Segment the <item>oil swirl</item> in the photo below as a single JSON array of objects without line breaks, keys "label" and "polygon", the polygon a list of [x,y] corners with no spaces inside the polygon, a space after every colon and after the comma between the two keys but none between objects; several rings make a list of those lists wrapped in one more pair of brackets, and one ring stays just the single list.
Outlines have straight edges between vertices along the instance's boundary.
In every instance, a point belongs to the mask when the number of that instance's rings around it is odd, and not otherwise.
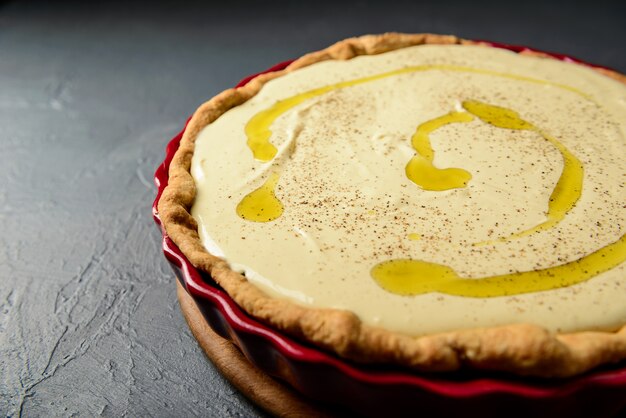
[{"label": "oil swirl", "polygon": [[411,141],[413,147],[417,153],[409,162],[405,167],[406,176],[413,182],[425,190],[434,191],[440,191],[458,188],[465,187],[472,177],[470,173],[463,169],[459,168],[438,168],[433,165],[434,153],[429,138],[429,134],[442,126],[454,123],[470,122],[475,119],[472,115],[466,112],[453,112],[446,115],[426,122],[419,125]]},{"label": "oil swirl", "polygon": [[619,240],[575,261],[543,269],[477,278],[462,278],[449,266],[413,259],[394,259],[377,264],[371,270],[372,277],[382,288],[392,293],[405,296],[411,296],[426,293],[437,292],[451,295],[478,298],[496,297],[543,291],[575,285],[613,268],[626,261],[626,235],[622,235]]},{"label": "oil swirl", "polygon": [[[527,130],[535,132],[551,144],[560,152],[563,163],[562,172],[549,199],[546,220],[530,229],[499,238],[496,241],[506,241],[526,236],[539,231],[548,230],[564,219],[566,215],[575,205],[582,193],[584,172],[583,163],[560,142],[550,135],[520,117],[518,113],[512,110],[475,101],[465,101],[462,105],[466,110],[490,125],[500,128],[516,130]],[[484,241],[476,245],[481,245],[493,243],[493,241]]]},{"label": "oil swirl", "polygon": [[552,86],[573,92],[583,97],[588,98],[586,94],[575,88],[562,84],[534,78],[494,71],[454,65],[421,65],[419,66],[412,66],[369,76],[337,83],[310,90],[279,101],[265,110],[254,115],[245,126],[245,133],[247,137],[247,144],[256,160],[263,162],[271,161],[277,153],[277,149],[270,141],[272,133],[271,126],[279,117],[298,105],[306,101],[333,91],[390,77],[419,72],[439,70],[444,71],[475,73]]},{"label": "oil swirl", "polygon": [[246,220],[256,222],[270,222],[280,217],[284,211],[284,207],[280,200],[276,197],[275,190],[280,176],[276,173],[272,173],[266,181],[258,188],[245,196],[237,206],[236,211],[239,216]]}]

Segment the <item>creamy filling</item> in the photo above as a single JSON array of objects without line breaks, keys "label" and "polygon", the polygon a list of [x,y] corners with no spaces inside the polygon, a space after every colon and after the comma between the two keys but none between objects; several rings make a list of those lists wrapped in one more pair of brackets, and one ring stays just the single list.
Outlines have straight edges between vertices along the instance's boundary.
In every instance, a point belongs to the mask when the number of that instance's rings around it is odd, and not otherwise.
[{"label": "creamy filling", "polygon": [[271,81],[254,98],[226,113],[199,133],[191,170],[198,187],[192,214],[198,220],[200,236],[208,250],[227,259],[233,267],[268,294],[308,306],[347,309],[357,314],[363,322],[414,335],[466,328],[530,322],[561,332],[589,329],[613,329],[626,322],[626,251],[623,238],[625,221],[626,87],[583,66],[552,60],[521,56],[505,50],[483,47],[426,45],[344,61],[324,61]]}]

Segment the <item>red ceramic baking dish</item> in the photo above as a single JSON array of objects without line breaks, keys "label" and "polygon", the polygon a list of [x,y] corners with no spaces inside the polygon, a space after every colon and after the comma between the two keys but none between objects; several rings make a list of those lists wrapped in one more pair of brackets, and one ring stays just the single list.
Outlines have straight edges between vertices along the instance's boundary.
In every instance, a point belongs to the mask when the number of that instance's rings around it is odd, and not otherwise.
[{"label": "red ceramic baking dish", "polygon": [[[168,143],[165,158],[156,171],[155,180],[158,191],[153,207],[153,216],[163,235],[162,245],[165,256],[172,266],[178,279],[197,303],[208,323],[217,334],[229,340],[241,350],[248,360],[266,373],[285,382],[313,402],[336,405],[363,416],[430,416],[531,417],[610,417],[626,413],[626,364],[600,369],[573,378],[553,380],[531,379],[505,375],[479,373],[423,374],[400,368],[355,364],[287,336],[248,316],[234,302],[211,278],[195,269],[166,234],[161,225],[156,204],[168,182],[169,165],[182,137],[184,130]],[[527,50],[542,52],[524,47],[485,42],[493,47],[508,49],[517,52]],[[547,53],[554,58],[590,65],[568,56]],[[280,70],[288,65],[290,61],[276,65],[265,72]],[[258,74],[243,79],[237,86],[244,85]]]}]

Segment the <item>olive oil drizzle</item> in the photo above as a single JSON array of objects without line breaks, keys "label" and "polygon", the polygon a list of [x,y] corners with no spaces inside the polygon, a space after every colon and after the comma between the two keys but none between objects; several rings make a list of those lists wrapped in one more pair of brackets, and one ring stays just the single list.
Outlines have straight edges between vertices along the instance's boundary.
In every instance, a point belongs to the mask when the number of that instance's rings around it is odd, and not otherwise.
[{"label": "olive oil drizzle", "polygon": [[430,120],[419,125],[411,141],[413,147],[417,153],[409,162],[406,166],[405,171],[407,177],[412,181],[423,189],[431,191],[440,191],[465,187],[472,177],[470,173],[463,169],[459,168],[438,168],[433,165],[434,152],[430,143],[429,134],[443,126],[455,123],[471,122],[475,118],[466,112],[453,112],[443,116]]},{"label": "olive oil drizzle", "polygon": [[382,288],[392,293],[405,296],[436,292],[457,296],[484,298],[532,293],[575,285],[613,268],[626,261],[626,235],[622,235],[619,240],[575,261],[543,269],[477,278],[462,278],[449,266],[413,259],[396,259],[382,262],[371,268],[371,275]]},{"label": "olive oil drizzle", "polygon": [[[624,235],[617,241],[575,261],[544,269],[478,278],[461,278],[451,267],[421,260],[407,259],[395,259],[382,262],[372,268],[371,275],[384,290],[400,295],[414,295],[432,292],[440,292],[452,295],[481,298],[536,292],[568,286],[582,282],[614,267],[626,260],[626,240]],[[529,130],[537,133],[559,150],[563,159],[564,169],[549,199],[546,221],[530,229],[499,238],[496,241],[505,241],[525,236],[554,227],[574,207],[582,192],[583,168],[582,163],[556,139],[523,119],[515,111],[475,101],[464,101],[462,112],[452,112],[419,125],[410,142],[417,153],[408,163],[405,170],[407,177],[423,189],[437,191],[465,187],[472,177],[470,173],[460,168],[437,168],[433,166],[434,153],[428,135],[440,127],[453,123],[466,123],[478,118],[484,122],[500,128],[519,130]],[[570,86],[539,79],[494,71],[449,65],[425,65],[410,67],[337,83],[307,91],[279,101],[268,108],[255,114],[245,126],[247,144],[256,160],[269,163],[276,155],[278,149],[270,142],[272,124],[284,113],[304,102],[335,90],[370,82],[393,76],[431,70],[477,73],[561,88],[589,99],[588,95]],[[262,186],[245,196],[237,206],[237,214],[245,220],[257,222],[270,222],[281,216],[285,209],[275,193],[280,174],[273,173]],[[409,234],[408,238],[412,240],[419,239],[419,234]],[[478,244],[491,244],[495,241],[486,241]]]},{"label": "olive oil drizzle", "polygon": [[[549,199],[546,216],[547,220],[529,229],[496,239],[496,241],[507,241],[529,235],[533,233],[550,229],[565,218],[566,214],[575,206],[582,193],[584,170],[582,162],[560,142],[550,135],[520,117],[518,113],[512,110],[475,101],[463,101],[462,107],[486,123],[499,128],[517,130],[527,130],[535,132],[551,144],[560,152],[563,162],[562,172]],[[486,245],[495,241],[484,241],[474,245]]]},{"label": "olive oil drizzle", "polygon": [[465,72],[489,75],[533,83],[552,86],[568,90],[588,99],[588,95],[575,88],[562,84],[534,78],[494,71],[454,65],[421,65],[419,66],[412,66],[356,79],[341,82],[310,90],[279,101],[265,110],[259,112],[252,117],[245,127],[245,133],[247,137],[247,144],[256,160],[263,162],[271,161],[277,153],[277,149],[270,141],[272,133],[271,126],[277,118],[298,105],[308,100],[325,94],[331,91],[404,74],[437,70],[442,71]]},{"label": "olive oil drizzle", "polygon": [[[462,106],[467,112],[452,112],[448,114],[425,122],[419,125],[411,141],[413,147],[417,153],[408,163],[405,170],[408,178],[423,189],[431,191],[441,191],[465,187],[472,177],[470,173],[460,168],[452,168],[438,169],[432,164],[434,155],[429,136],[435,130],[450,124],[471,122],[476,117],[486,123],[499,128],[517,130],[529,130],[537,133],[559,150],[563,160],[563,170],[549,199],[546,216],[547,220],[529,229],[496,239],[496,241],[506,241],[530,235],[535,232],[546,230],[551,228],[564,219],[566,215],[581,197],[584,172],[583,166],[578,158],[556,139],[520,117],[518,113],[512,110],[476,101],[469,100],[463,102]],[[486,245],[495,241],[482,241],[473,245]]]},{"label": "olive oil drizzle", "polygon": [[244,197],[237,206],[236,211],[239,216],[246,220],[256,222],[270,222],[280,217],[284,211],[284,207],[280,200],[276,197],[275,190],[279,180],[279,175],[273,172],[266,181],[261,186]]}]

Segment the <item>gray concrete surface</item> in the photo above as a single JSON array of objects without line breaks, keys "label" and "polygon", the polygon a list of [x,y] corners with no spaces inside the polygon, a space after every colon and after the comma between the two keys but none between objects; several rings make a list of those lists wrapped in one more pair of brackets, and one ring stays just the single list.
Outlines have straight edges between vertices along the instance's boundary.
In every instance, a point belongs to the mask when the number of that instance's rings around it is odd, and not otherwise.
[{"label": "gray concrete surface", "polygon": [[236,2],[215,6],[210,2],[0,2],[0,416],[259,416],[263,414],[232,388],[200,352],[178,309],[173,276],[160,251],[158,234],[149,214],[155,191],[151,175],[163,156],[164,147],[198,104],[247,75],[351,35],[389,31],[452,33],[469,38],[524,44],[572,55],[626,72],[626,7],[624,2],[498,2],[494,1],[398,2]]}]

